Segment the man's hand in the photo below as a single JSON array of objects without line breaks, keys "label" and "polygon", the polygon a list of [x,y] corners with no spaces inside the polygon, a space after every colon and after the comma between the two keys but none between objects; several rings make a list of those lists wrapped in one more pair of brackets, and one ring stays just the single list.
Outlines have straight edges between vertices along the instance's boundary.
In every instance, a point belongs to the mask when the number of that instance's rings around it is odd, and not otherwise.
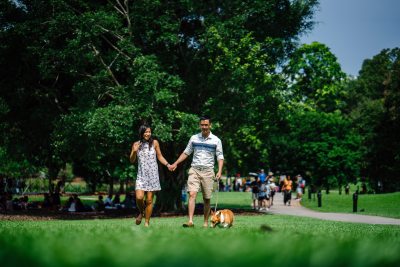
[{"label": "man's hand", "polygon": [[168,166],[169,171],[172,171],[170,172],[175,171],[176,167],[177,169],[177,164],[175,163],[173,164]]},{"label": "man's hand", "polygon": [[218,173],[217,171],[216,178],[218,181],[220,179],[222,175],[221,171],[219,171]]}]

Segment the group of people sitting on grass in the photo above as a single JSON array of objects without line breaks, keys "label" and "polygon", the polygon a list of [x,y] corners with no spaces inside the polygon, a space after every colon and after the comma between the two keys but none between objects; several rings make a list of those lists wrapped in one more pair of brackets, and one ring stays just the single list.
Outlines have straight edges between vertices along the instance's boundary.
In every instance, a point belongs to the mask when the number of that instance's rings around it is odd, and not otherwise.
[{"label": "group of people sitting on grass", "polygon": [[0,195],[0,209],[1,211],[14,210],[26,210],[31,209],[36,207],[36,203],[30,202],[28,196],[22,196],[13,198],[12,194],[8,193],[4,193]]},{"label": "group of people sitting on grass", "polygon": [[29,201],[29,197],[27,195],[13,198],[13,194],[6,192],[0,194],[0,211],[3,212],[23,210],[28,210],[41,209],[58,211],[71,212],[103,211],[113,209],[136,209],[135,197],[134,193],[130,194],[128,193],[123,201],[121,201],[119,193],[114,196],[109,194],[104,201],[103,196],[99,195],[97,200],[92,204],[84,204],[77,194],[74,194],[69,197],[66,203],[62,206],[61,199],[61,195],[58,193],[44,193],[43,197],[43,201]]},{"label": "group of people sitting on grass", "polygon": [[104,201],[102,195],[98,195],[98,199],[92,206],[92,210],[99,211],[101,211],[113,209],[135,209],[136,207],[135,196],[134,192],[133,194],[126,194],[125,198],[122,202],[119,194],[117,194],[113,197],[112,193],[108,195]]},{"label": "group of people sitting on grass", "polygon": [[113,198],[113,194],[110,194],[104,199],[103,195],[99,195],[98,198],[92,205],[84,204],[78,196],[77,194],[72,195],[68,200],[66,204],[61,210],[71,212],[85,212],[94,211],[101,212],[106,210],[117,209],[115,210],[126,209],[136,209],[135,199],[134,195],[128,193],[123,201],[120,200],[120,194],[116,194]]}]

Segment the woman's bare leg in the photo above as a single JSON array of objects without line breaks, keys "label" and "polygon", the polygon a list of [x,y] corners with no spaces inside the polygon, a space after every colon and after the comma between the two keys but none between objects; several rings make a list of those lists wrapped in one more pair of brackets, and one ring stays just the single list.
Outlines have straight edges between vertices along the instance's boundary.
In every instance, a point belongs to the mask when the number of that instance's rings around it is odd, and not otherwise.
[{"label": "woman's bare leg", "polygon": [[153,192],[146,192],[146,203],[145,220],[145,225],[146,227],[149,226],[149,222],[152,214],[153,206]]},{"label": "woman's bare leg", "polygon": [[140,224],[143,216],[144,208],[144,191],[142,190],[136,190],[136,204],[138,208],[139,212],[138,216],[136,218],[136,224]]}]

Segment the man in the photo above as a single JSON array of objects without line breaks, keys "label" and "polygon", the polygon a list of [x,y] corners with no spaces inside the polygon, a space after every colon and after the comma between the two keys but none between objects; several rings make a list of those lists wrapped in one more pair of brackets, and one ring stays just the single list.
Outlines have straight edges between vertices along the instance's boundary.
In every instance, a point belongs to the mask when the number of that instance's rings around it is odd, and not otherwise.
[{"label": "man", "polygon": [[[204,222],[203,227],[208,227],[208,221],[210,210],[210,201],[212,193],[214,179],[220,179],[222,171],[224,160],[221,140],[216,136],[211,133],[211,119],[208,117],[200,117],[200,123],[201,133],[192,136],[186,148],[176,161],[176,162],[168,167],[170,171],[174,171],[179,163],[183,162],[193,151],[193,160],[190,168],[188,174],[189,175],[187,185],[189,193],[188,213],[189,219],[188,223],[183,224],[183,227],[194,227],[193,220],[195,206],[195,202],[197,194],[200,189],[202,190],[204,205]],[[214,170],[215,157],[217,157],[218,165],[218,171],[215,175]]]},{"label": "man", "polygon": [[264,182],[266,178],[266,173],[265,175],[264,169],[261,169],[259,174],[258,175],[259,178],[261,183],[263,183]]},{"label": "man", "polygon": [[[260,201],[258,201],[260,191],[259,190],[259,178],[257,177],[255,177],[255,180],[250,183],[250,185],[252,193],[253,208],[254,210],[259,209],[260,209],[261,205],[260,206]],[[257,207],[257,202],[258,202],[258,206]]]}]

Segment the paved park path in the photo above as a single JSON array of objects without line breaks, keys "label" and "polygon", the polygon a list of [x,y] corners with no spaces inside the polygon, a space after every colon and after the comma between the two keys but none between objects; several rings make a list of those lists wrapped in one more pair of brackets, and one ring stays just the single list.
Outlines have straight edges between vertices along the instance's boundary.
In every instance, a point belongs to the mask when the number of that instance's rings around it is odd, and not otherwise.
[{"label": "paved park path", "polygon": [[316,218],[326,220],[348,222],[358,223],[375,224],[400,225],[400,219],[391,218],[376,216],[363,215],[347,213],[335,213],[319,212],[308,209],[302,206],[298,200],[292,199],[291,206],[285,206],[283,203],[283,197],[281,193],[276,193],[274,199],[274,204],[268,212],[268,213],[290,215],[308,217]]}]

